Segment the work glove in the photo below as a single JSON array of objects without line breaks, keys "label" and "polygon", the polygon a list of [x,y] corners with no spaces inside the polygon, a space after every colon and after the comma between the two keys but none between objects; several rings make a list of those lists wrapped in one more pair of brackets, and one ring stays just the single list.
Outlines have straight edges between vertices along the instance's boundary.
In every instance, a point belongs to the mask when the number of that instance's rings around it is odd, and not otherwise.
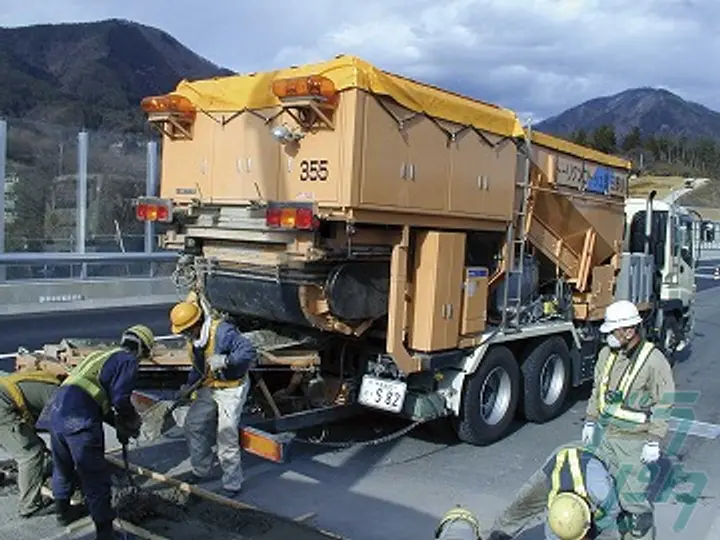
[{"label": "work glove", "polygon": [[227,355],[216,355],[211,356],[208,361],[212,371],[218,371],[224,369],[227,365]]},{"label": "work glove", "polygon": [[583,428],[582,433],[582,441],[584,445],[588,445],[592,443],[594,439],[595,427],[595,422],[586,422]]},{"label": "work glove", "polygon": [[641,459],[643,463],[648,464],[655,463],[659,459],[660,455],[660,450],[659,443],[652,441],[648,441],[644,446],[642,450]]},{"label": "work glove", "polygon": [[183,384],[180,388],[178,392],[178,400],[182,401],[186,401],[190,399],[190,397],[192,394],[192,385],[187,384]]},{"label": "work glove", "polygon": [[120,443],[124,445],[128,443],[131,438],[138,438],[140,434],[140,430],[142,423],[141,417],[136,412],[135,414],[126,416],[117,416],[115,422],[117,438]]}]

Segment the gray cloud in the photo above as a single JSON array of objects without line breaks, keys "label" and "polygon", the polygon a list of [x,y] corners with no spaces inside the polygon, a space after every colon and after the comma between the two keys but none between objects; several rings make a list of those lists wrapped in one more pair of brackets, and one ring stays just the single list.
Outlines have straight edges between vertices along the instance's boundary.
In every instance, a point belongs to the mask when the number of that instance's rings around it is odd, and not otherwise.
[{"label": "gray cloud", "polygon": [[37,23],[122,17],[158,27],[170,33],[193,50],[219,64],[242,72],[263,70],[330,58],[338,53],[355,54],[381,67],[499,104],[541,119],[588,99],[639,86],[660,86],[720,110],[720,100],[715,91],[720,78],[713,62],[720,52],[720,3],[715,0],[479,0],[366,0],[362,3],[337,0],[306,0],[302,2],[268,3],[221,0],[206,3],[209,8],[198,12],[198,4],[180,0],[149,2],[126,0],[119,6],[109,0],[56,0],[52,2],[0,0],[0,25],[10,26]]}]

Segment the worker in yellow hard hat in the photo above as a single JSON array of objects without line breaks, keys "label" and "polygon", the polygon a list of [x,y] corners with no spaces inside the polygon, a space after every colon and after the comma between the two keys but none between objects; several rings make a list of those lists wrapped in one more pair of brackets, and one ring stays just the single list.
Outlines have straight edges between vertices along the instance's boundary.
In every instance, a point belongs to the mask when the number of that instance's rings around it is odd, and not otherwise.
[{"label": "worker in yellow hard hat", "polygon": [[196,481],[209,476],[214,459],[212,445],[217,442],[217,454],[222,470],[222,486],[231,497],[240,491],[243,481],[239,435],[240,418],[248,395],[250,383],[247,373],[257,354],[255,347],[236,327],[228,321],[206,314],[198,304],[193,302],[179,302],[171,311],[170,316],[172,333],[184,335],[188,340],[188,349],[193,367],[186,383],[181,387],[180,398],[188,398],[192,388],[197,388],[196,396],[186,415],[183,427],[187,438],[191,464],[194,477],[189,481]]},{"label": "worker in yellow hard hat", "polygon": [[80,517],[69,503],[77,479],[84,494],[90,515],[95,525],[98,540],[113,539],[113,523],[115,513],[111,506],[111,475],[105,455],[104,421],[114,426],[119,440],[123,445],[139,435],[141,420],[131,401],[131,395],[135,388],[139,364],[142,359],[151,357],[155,341],[154,333],[145,325],[135,325],[123,332],[119,347],[95,351],[87,355],[70,373],[53,400],[49,416],[53,462],[52,486],[59,524],[66,525]]},{"label": "worker in yellow hard hat", "polygon": [[580,443],[565,445],[555,450],[542,467],[532,475],[511,503],[495,521],[492,529],[487,536],[488,540],[510,540],[536,517],[545,514],[545,540],[621,539],[626,532],[622,528],[622,512],[618,502],[614,480],[601,460]]},{"label": "worker in yellow hard hat", "polygon": [[36,428],[36,423],[46,405],[56,393],[64,375],[56,375],[40,370],[24,370],[0,377],[0,444],[18,464],[17,484],[19,491],[19,514],[23,519],[52,513],[52,501],[41,496],[41,489],[44,479],[50,475],[51,463],[45,442],[39,437]]}]

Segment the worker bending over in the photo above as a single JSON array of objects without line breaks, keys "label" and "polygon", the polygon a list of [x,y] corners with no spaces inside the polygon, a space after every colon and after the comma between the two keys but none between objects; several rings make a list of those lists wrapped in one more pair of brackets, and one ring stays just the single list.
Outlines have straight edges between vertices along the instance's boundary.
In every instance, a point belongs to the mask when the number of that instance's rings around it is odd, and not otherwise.
[{"label": "worker bending over", "polygon": [[39,370],[27,370],[0,377],[0,444],[18,464],[19,511],[20,517],[27,518],[49,514],[52,510],[51,500],[41,496],[41,488],[44,480],[50,473],[50,462],[45,443],[38,435],[35,425],[43,409],[58,390],[62,377]]},{"label": "worker bending over", "polygon": [[181,302],[172,309],[170,315],[172,333],[184,335],[189,341],[189,352],[193,366],[186,383],[181,389],[179,397],[187,399],[196,385],[200,385],[184,421],[184,427],[187,438],[192,469],[195,477],[204,478],[209,476],[214,460],[212,449],[213,443],[217,440],[218,458],[223,471],[222,480],[223,488],[232,494],[240,492],[243,480],[239,434],[240,420],[249,389],[248,369],[255,360],[257,352],[252,343],[232,324],[221,319],[203,315],[203,310],[194,302]]},{"label": "worker bending over", "polygon": [[587,405],[586,421],[582,434],[585,445],[597,445],[595,453],[601,456],[616,481],[621,507],[632,516],[632,535],[627,538],[642,539],[655,539],[653,505],[646,494],[651,476],[648,466],[660,458],[660,443],[668,431],[668,421],[674,399],[675,386],[671,367],[665,355],[641,336],[642,320],[635,305],[628,301],[619,301],[608,306],[600,331],[607,335],[607,346],[600,351],[595,369],[593,390]]},{"label": "worker bending over", "polygon": [[70,497],[78,479],[91,516],[96,527],[98,540],[114,538],[112,523],[115,517],[111,504],[111,473],[105,457],[104,421],[115,427],[119,441],[123,444],[138,436],[141,420],[131,401],[131,394],[135,388],[139,361],[150,357],[154,342],[153,332],[145,326],[136,325],[122,333],[120,347],[90,353],[72,370],[58,392],[50,410],[51,444],[54,465],[52,483],[59,523],[67,524],[78,517],[71,514]]},{"label": "worker bending over", "polygon": [[578,444],[569,444],[556,449],[541,469],[534,473],[512,502],[496,520],[487,540],[509,540],[519,533],[530,521],[546,512],[545,527],[545,540],[619,539],[621,534],[618,521],[621,513],[613,480],[603,462],[595,455]]}]

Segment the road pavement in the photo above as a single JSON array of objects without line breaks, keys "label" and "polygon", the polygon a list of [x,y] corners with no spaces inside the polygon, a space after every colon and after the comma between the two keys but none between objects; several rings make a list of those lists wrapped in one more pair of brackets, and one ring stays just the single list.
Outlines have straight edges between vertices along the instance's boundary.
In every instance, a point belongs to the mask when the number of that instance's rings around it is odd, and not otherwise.
[{"label": "road pavement", "polygon": [[[492,446],[481,448],[460,443],[441,425],[422,426],[411,433],[382,444],[336,449],[304,444],[294,444],[290,463],[280,465],[244,456],[246,482],[240,500],[292,518],[315,511],[314,524],[352,540],[408,540],[431,539],[439,518],[454,505],[462,504],[477,514],[487,528],[525,481],[558,445],[579,438],[589,386],[574,391],[564,415],[545,425],[517,423],[512,434]],[[717,511],[720,492],[720,464],[717,440],[696,436],[678,439],[672,432],[665,444],[673,443],[673,475],[663,475],[678,484],[666,483],[656,504],[657,540],[717,540],[720,536],[720,518]],[[720,371],[716,368],[720,322],[720,280],[712,280],[712,264],[708,265],[708,278],[699,278],[696,333],[691,350],[681,355],[674,369],[678,390],[694,392],[698,400],[677,413],[703,422],[720,423]],[[180,432],[152,446],[146,444],[131,450],[131,461],[173,475],[188,469],[187,452]],[[15,498],[0,494],[0,538],[46,538],[52,528],[52,518],[41,518],[22,525],[13,516]],[[364,439],[403,425],[373,414],[352,425]],[[525,540],[541,540],[538,526],[519,537]],[[326,436],[330,440],[347,434],[346,427],[336,432],[331,429]],[[212,489],[219,487],[216,480],[203,486]],[[700,485],[702,491],[692,493],[693,485]]]}]

